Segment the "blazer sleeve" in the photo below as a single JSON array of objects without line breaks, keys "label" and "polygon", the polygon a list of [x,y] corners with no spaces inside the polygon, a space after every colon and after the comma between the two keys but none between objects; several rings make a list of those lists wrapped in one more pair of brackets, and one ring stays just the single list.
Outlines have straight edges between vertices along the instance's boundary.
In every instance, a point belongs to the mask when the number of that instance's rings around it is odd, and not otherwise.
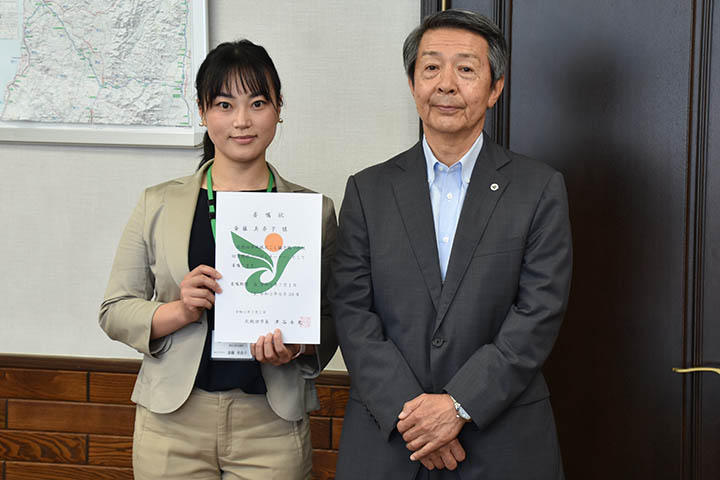
[{"label": "blazer sleeve", "polygon": [[572,266],[572,244],[566,191],[562,175],[556,171],[547,182],[536,208],[527,237],[516,297],[492,343],[482,346],[466,361],[447,384],[444,389],[455,398],[471,416],[474,423],[482,429],[488,425],[514,402],[536,376],[551,350],[557,337],[566,308],[569,294]]},{"label": "blazer sleeve", "polygon": [[301,356],[297,360],[305,378],[316,378],[331,359],[337,350],[337,339],[328,296],[328,291],[330,280],[330,271],[336,248],[337,226],[337,219],[333,203],[330,198],[323,196],[322,237],[321,282],[321,343],[316,348],[315,357]]},{"label": "blazer sleeve", "polygon": [[155,279],[150,267],[149,241],[145,234],[148,211],[148,192],[144,191],[122,234],[112,268],[104,299],[101,305],[99,317],[99,325],[111,339],[119,341],[146,355],[155,355],[169,348],[169,336],[151,341],[150,334],[153,315],[162,302],[153,301],[154,293]]},{"label": "blazer sleeve", "polygon": [[352,382],[354,390],[361,393],[363,401],[386,439],[390,436],[404,403],[421,394],[423,390],[399,349],[385,334],[381,318],[373,310],[373,289],[371,273],[369,239],[361,201],[354,177],[350,177],[347,184],[340,216],[337,244],[330,295],[338,338],[345,362],[352,373]]}]

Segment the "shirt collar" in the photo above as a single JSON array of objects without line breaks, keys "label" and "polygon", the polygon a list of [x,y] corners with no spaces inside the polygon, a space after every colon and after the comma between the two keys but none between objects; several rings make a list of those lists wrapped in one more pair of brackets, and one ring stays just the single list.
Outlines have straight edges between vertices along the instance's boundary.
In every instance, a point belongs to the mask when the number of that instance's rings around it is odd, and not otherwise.
[{"label": "shirt collar", "polygon": [[[477,159],[483,146],[483,134],[481,133],[469,150],[464,154],[458,162],[461,164],[461,177],[464,185],[468,186]],[[427,175],[429,185],[433,184],[435,177],[435,164],[443,165],[435,156],[432,151],[427,142],[425,135],[423,135],[422,145],[426,161]]]}]

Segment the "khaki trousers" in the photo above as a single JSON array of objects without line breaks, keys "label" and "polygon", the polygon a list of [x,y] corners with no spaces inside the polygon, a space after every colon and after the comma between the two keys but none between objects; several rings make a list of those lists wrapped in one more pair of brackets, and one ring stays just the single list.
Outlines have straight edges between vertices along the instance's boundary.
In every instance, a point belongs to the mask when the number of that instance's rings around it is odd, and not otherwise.
[{"label": "khaki trousers", "polygon": [[308,417],[296,422],[286,421],[275,414],[268,404],[265,395],[246,394],[239,390],[224,392],[210,392],[194,389],[187,401],[177,411],[167,414],[156,414],[137,404],[133,448],[133,466],[136,480],[172,479],[225,480],[253,480],[257,479],[302,480],[309,479],[312,466],[309,421]]}]

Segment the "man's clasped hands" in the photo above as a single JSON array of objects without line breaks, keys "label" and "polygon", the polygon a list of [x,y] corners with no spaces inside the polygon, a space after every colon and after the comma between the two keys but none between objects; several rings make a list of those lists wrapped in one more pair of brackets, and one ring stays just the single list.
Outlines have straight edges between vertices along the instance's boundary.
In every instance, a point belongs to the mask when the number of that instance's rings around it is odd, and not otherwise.
[{"label": "man's clasped hands", "polygon": [[406,443],[406,447],[413,452],[409,458],[414,461],[419,460],[428,470],[448,468],[453,471],[466,457],[465,452],[457,437],[466,421],[457,416],[453,401],[449,394],[428,394],[424,393],[405,403],[401,412],[398,416],[397,428]]}]

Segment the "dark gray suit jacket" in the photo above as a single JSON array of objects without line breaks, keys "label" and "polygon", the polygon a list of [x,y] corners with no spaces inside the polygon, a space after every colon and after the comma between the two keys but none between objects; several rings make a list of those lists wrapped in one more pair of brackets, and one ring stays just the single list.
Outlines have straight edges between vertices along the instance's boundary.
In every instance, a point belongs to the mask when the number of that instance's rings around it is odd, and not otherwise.
[{"label": "dark gray suit jacket", "polygon": [[351,391],[344,421],[337,473],[337,479],[413,479],[421,465],[412,461],[395,426],[404,403],[422,393],[451,393],[473,417],[458,436],[468,455],[455,472],[445,472],[436,478],[491,479],[561,479],[563,474],[547,386],[540,369],[554,344],[567,303],[571,275],[572,251],[566,192],[562,175],[543,164],[501,148],[485,135],[462,209],[444,284],[441,279],[424,156],[420,142],[404,153],[349,178],[342,207],[330,295],[339,341],[351,378]]}]

